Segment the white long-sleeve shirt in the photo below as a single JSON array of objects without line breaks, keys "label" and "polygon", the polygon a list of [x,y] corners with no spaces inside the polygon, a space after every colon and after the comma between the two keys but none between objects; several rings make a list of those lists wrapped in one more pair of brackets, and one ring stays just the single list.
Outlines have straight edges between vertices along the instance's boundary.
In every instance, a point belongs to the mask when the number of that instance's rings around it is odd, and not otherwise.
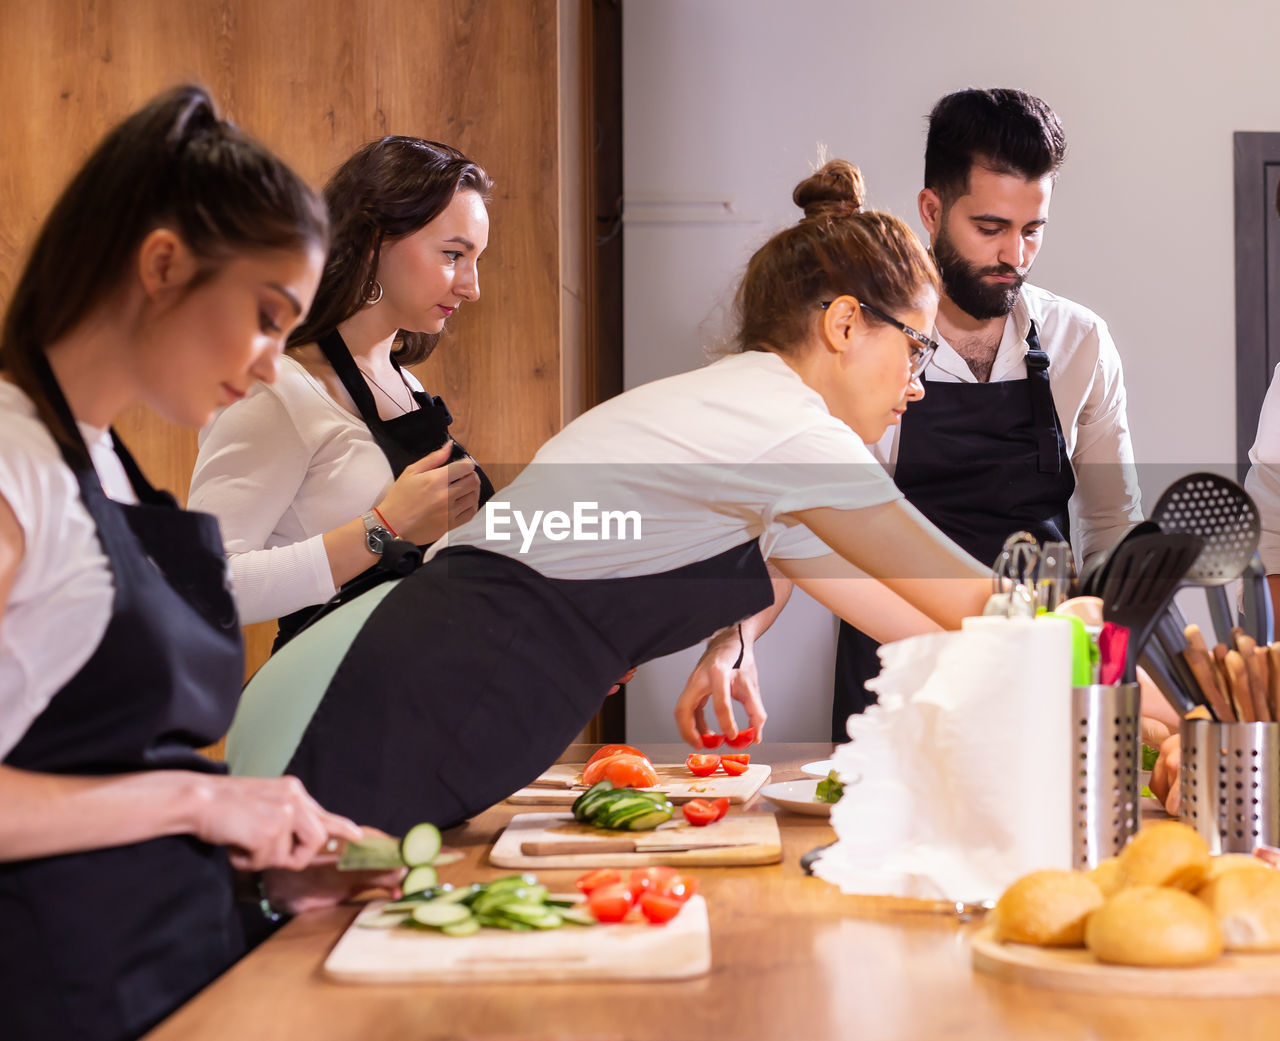
[{"label": "white long-sleeve shirt", "polygon": [[[1121,360],[1105,322],[1087,308],[1026,283],[1006,323],[990,377],[994,381],[1026,379],[1026,336],[1034,319],[1041,346],[1050,359],[1049,375],[1052,395],[1077,483],[1070,505],[1072,540],[1079,560],[1111,545],[1134,523],[1142,519],[1141,498],[1126,415],[1126,398]],[[978,382],[965,360],[934,331],[940,345],[925,374],[929,382]],[[901,426],[893,426],[873,449],[878,459],[891,470],[896,462]]]},{"label": "white long-sleeve shirt", "polygon": [[[394,480],[390,466],[364,422],[339,405],[301,364],[285,355],[275,384],[257,384],[244,399],[223,410],[202,432],[188,506],[217,516],[230,562],[237,604],[244,624],[269,620],[329,599],[336,593],[322,535],[367,512],[386,495]],[[411,373],[405,373],[411,388],[422,389]]]},{"label": "white long-sleeve shirt", "polygon": [[1251,465],[1244,484],[1246,490],[1254,500],[1260,514],[1261,532],[1258,551],[1268,574],[1280,574],[1280,379],[1275,378],[1280,374],[1280,365],[1272,378],[1262,406],[1255,442],[1248,453]]}]

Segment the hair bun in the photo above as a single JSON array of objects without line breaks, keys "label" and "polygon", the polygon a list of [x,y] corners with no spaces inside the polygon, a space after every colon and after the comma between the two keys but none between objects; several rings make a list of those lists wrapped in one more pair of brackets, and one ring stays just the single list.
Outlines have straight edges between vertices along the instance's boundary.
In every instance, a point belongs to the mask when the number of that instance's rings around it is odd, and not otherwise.
[{"label": "hair bun", "polygon": [[820,169],[797,185],[793,193],[793,201],[804,210],[805,220],[817,220],[852,216],[863,209],[866,188],[859,168],[845,159],[833,159],[824,164]]}]

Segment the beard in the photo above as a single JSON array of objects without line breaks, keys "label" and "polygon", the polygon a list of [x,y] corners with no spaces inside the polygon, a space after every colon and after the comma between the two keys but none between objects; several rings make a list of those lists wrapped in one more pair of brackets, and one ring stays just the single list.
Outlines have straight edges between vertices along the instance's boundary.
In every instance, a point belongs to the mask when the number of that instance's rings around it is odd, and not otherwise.
[{"label": "beard", "polygon": [[[1025,279],[1015,268],[1004,264],[978,269],[964,258],[954,247],[944,229],[940,228],[935,237],[932,248],[944,290],[949,298],[962,310],[976,319],[983,320],[1006,316],[1012,312]],[[1015,275],[1014,281],[1006,285],[992,285],[983,283],[982,278],[989,275]]]}]

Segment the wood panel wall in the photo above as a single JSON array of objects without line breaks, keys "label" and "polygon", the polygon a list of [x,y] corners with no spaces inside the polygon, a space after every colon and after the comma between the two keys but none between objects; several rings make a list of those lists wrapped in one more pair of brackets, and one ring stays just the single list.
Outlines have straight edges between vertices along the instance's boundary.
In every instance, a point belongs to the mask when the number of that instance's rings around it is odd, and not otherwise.
[{"label": "wood panel wall", "polygon": [[[559,7],[574,0],[327,0],[0,0],[0,92],[6,111],[0,122],[0,300],[7,300],[24,249],[63,185],[105,130],[157,92],[186,79],[206,84],[231,118],[279,153],[316,186],[361,143],[390,132],[450,142],[486,167],[495,182],[490,246],[481,264],[481,301],[462,309],[432,358],[417,371],[424,384],[450,402],[456,435],[486,467],[510,475],[562,424],[566,402],[561,344],[561,265],[578,240],[561,241],[559,121],[562,88],[558,58]],[[195,455],[195,436],[140,410],[125,417],[118,427],[154,481],[185,498]],[[250,670],[264,660],[274,625],[250,630]]]}]

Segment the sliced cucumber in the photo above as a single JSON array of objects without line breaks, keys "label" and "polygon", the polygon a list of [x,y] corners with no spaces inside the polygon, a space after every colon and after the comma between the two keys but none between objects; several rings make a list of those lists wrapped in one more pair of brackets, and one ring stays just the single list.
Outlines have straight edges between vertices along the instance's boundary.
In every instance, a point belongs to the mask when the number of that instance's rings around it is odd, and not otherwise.
[{"label": "sliced cucumber", "polygon": [[399,841],[389,836],[368,836],[356,842],[348,842],[339,857],[337,864],[338,870],[346,871],[363,870],[385,870],[403,866]]},{"label": "sliced cucumber", "polygon": [[457,903],[449,903],[438,901],[432,901],[420,905],[412,911],[413,920],[419,924],[440,928],[447,925],[454,925],[467,920],[473,917],[469,909]]},{"label": "sliced cucumber", "polygon": [[440,932],[453,937],[463,937],[473,935],[481,930],[481,924],[478,919],[473,916],[461,921],[441,927]]},{"label": "sliced cucumber", "polygon": [[409,919],[409,913],[389,913],[384,906],[383,912],[359,919],[358,924],[364,928],[389,928],[399,926]]},{"label": "sliced cucumber", "polygon": [[671,811],[654,808],[646,813],[632,816],[614,826],[627,830],[638,831],[651,830],[670,820],[672,815]]},{"label": "sliced cucumber", "polygon": [[574,818],[583,822],[591,820],[594,816],[605,796],[616,789],[611,781],[603,780],[594,785],[576,799],[571,808]]},{"label": "sliced cucumber", "polygon": [[433,866],[440,867],[461,861],[465,859],[465,855],[462,851],[456,850],[452,850],[438,853],[432,862]]},{"label": "sliced cucumber", "polygon": [[442,838],[439,829],[433,824],[424,822],[411,827],[400,842],[400,853],[404,864],[410,868],[433,864],[442,847]]},{"label": "sliced cucumber", "polygon": [[592,926],[597,924],[597,919],[585,906],[578,904],[567,907],[559,907],[556,912],[563,922],[581,926]]},{"label": "sliced cucumber", "polygon": [[434,889],[438,884],[438,876],[435,868],[429,865],[421,865],[411,869],[406,875],[402,883],[401,888],[405,896],[425,890]]}]

